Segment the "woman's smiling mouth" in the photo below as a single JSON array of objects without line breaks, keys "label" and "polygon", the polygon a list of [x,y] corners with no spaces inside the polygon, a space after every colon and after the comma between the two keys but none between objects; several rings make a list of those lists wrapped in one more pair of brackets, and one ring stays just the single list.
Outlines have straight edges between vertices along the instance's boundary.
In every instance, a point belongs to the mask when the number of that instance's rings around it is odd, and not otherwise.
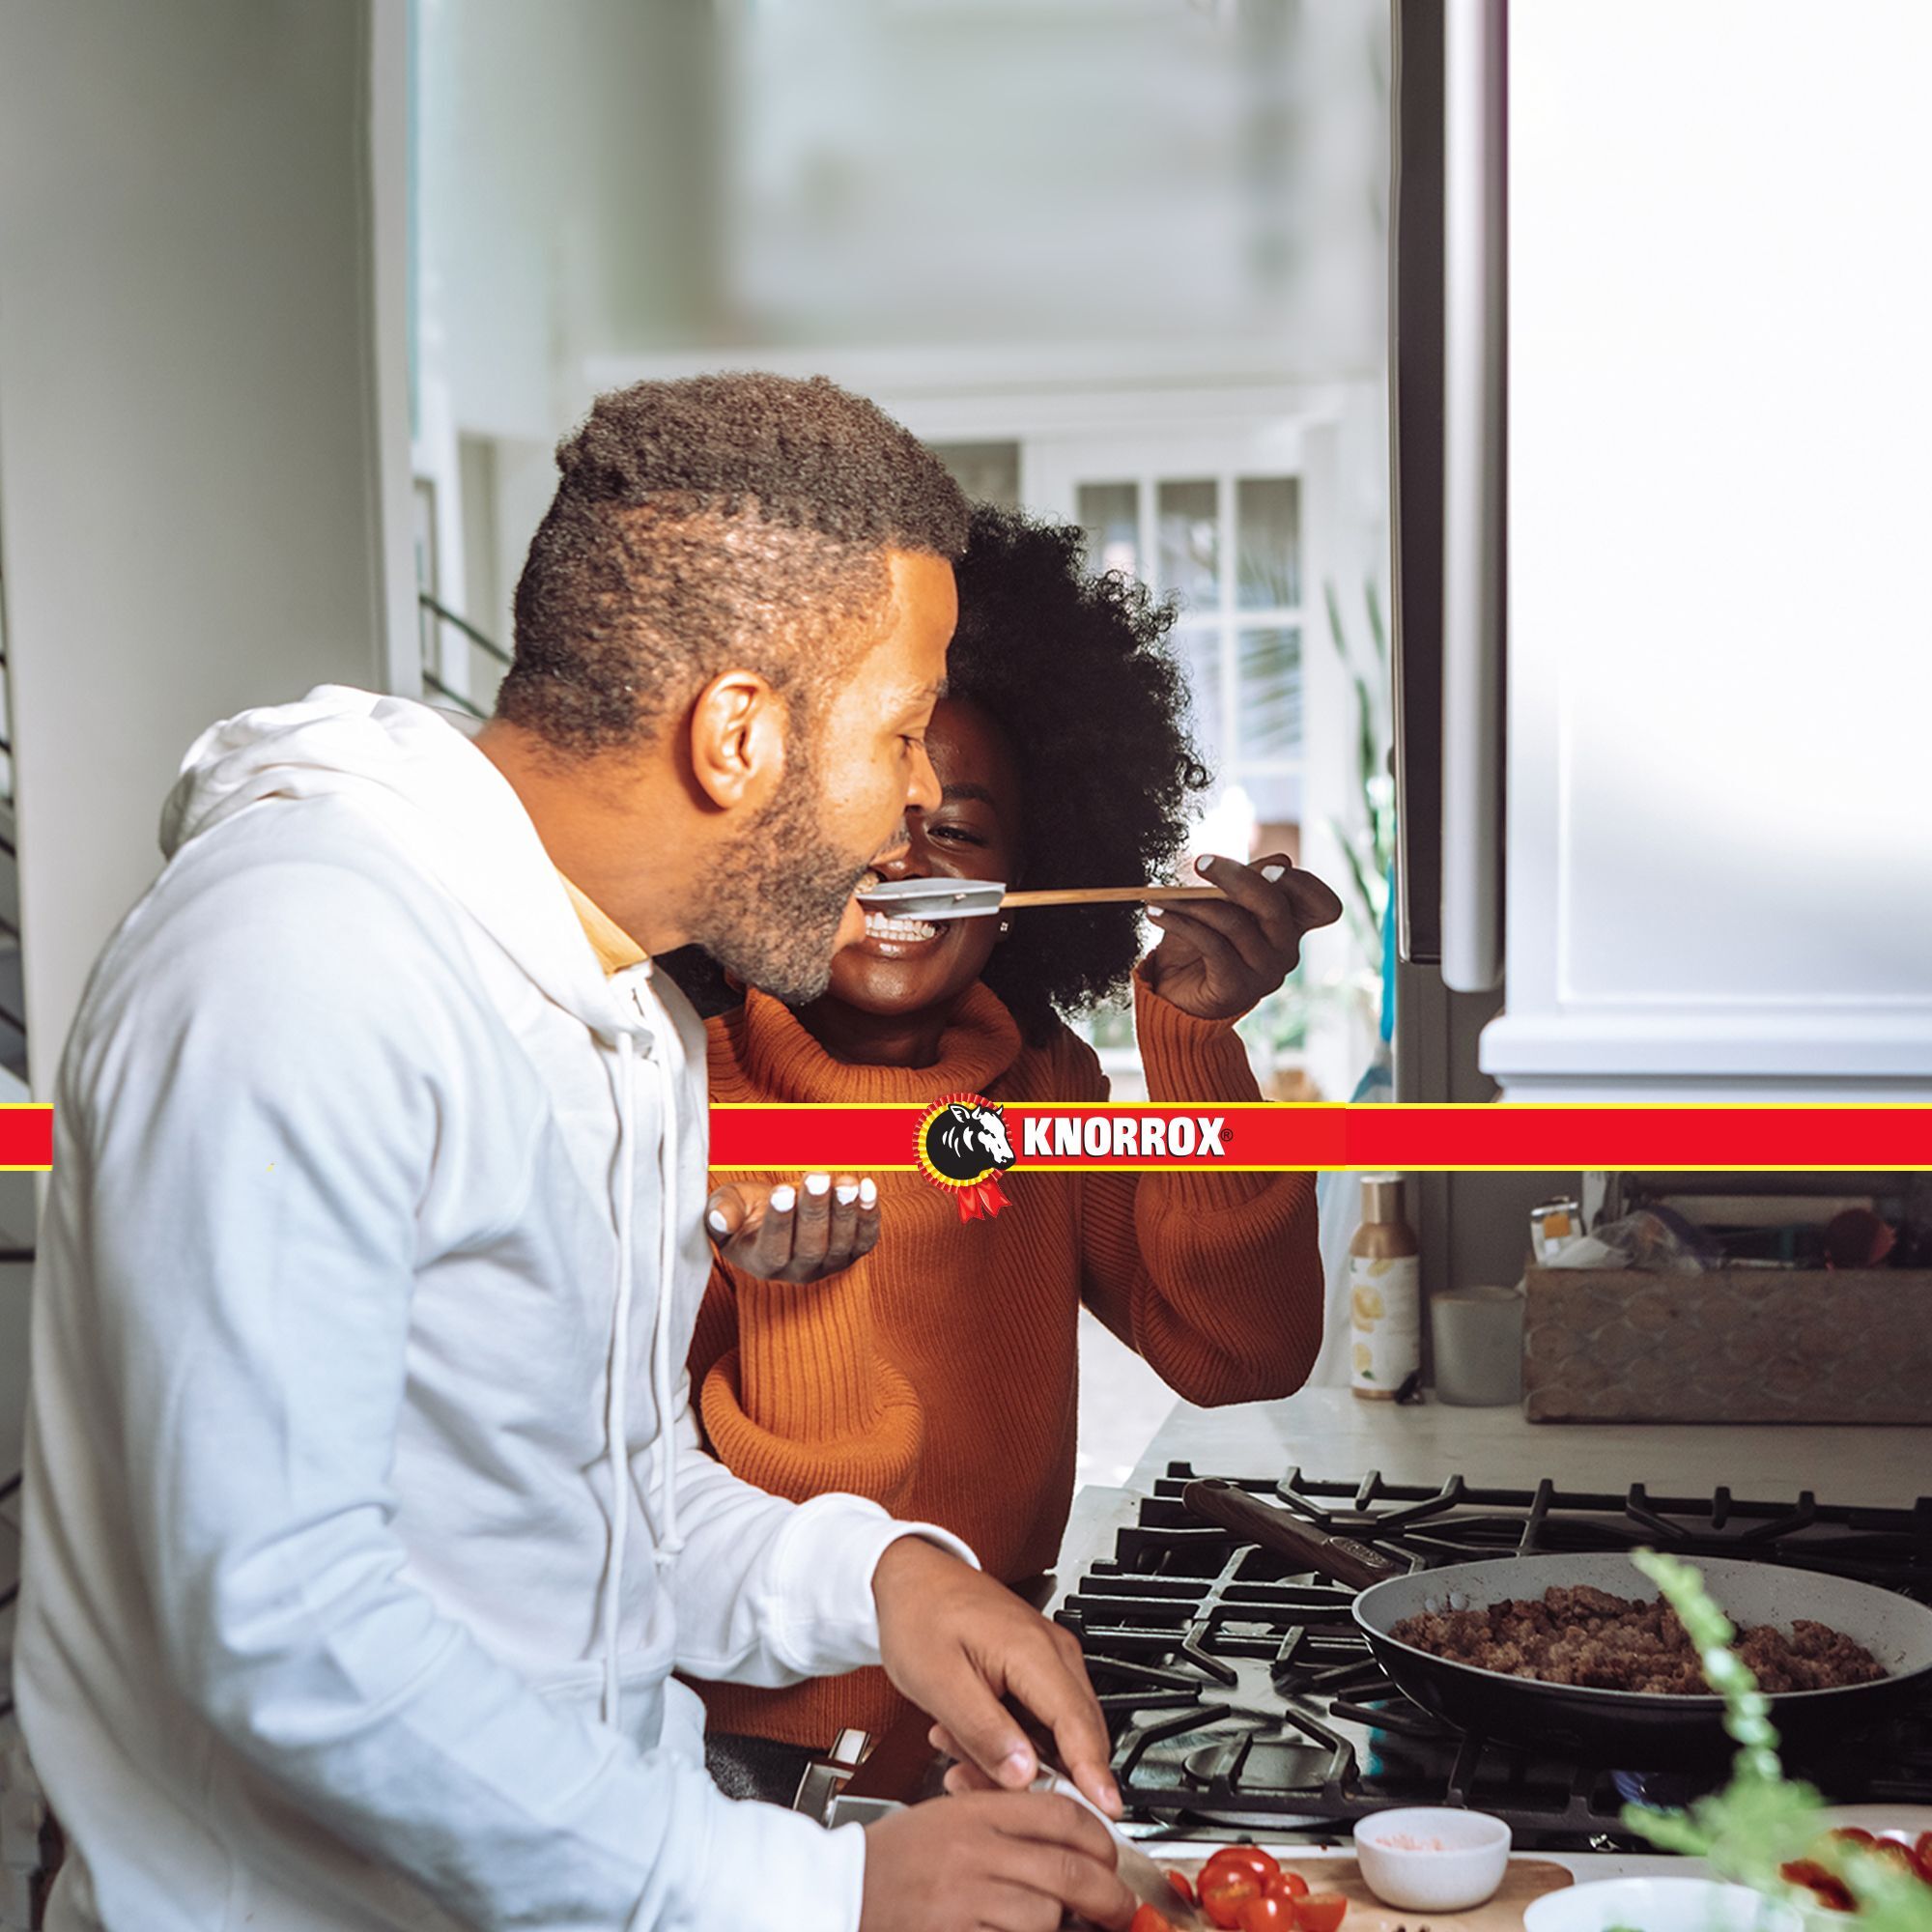
[{"label": "woman's smiling mouth", "polygon": [[943,937],[951,922],[937,923],[866,911],[864,920],[866,944],[873,950],[895,953],[929,944]]},{"label": "woman's smiling mouth", "polygon": [[[884,914],[862,907],[864,937],[857,944],[867,951],[889,958],[918,951],[942,939],[953,922],[931,922],[908,917]],[[878,887],[882,882],[876,871],[868,869],[855,888],[856,895]]]}]

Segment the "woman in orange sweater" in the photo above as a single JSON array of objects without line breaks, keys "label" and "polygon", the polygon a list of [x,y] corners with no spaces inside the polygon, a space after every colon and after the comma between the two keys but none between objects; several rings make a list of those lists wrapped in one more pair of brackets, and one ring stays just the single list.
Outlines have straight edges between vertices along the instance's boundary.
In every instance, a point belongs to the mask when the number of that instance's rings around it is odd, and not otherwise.
[{"label": "woman in orange sweater", "polygon": [[[1085,1304],[1191,1403],[1218,1405],[1283,1397],[1302,1384],[1321,1344],[1322,1288],[1312,1177],[1285,1173],[1029,1174],[1023,1167],[1002,1182],[1011,1205],[995,1218],[960,1222],[953,1198],[913,1173],[879,1178],[883,1239],[843,1272],[807,1283],[765,1280],[718,1262],[689,1363],[710,1446],[739,1476],[794,1500],[841,1490],[953,1530],[974,1548],[987,1572],[1024,1588],[1052,1569],[1070,1505],[1075,1446],[1078,1310]],[[1230,899],[1154,913],[1164,937],[1138,968],[1137,907],[1049,910],[923,926],[867,917],[866,939],[838,956],[828,993],[798,1012],[756,991],[709,1024],[713,1102],[927,1103],[952,1091],[1014,1102],[1103,1100],[1109,1090],[1094,1054],[1061,1018],[1130,987],[1151,1097],[1166,1101],[1253,1101],[1261,1095],[1234,1022],[1294,967],[1301,932],[1340,916],[1334,895],[1279,854],[1248,867],[1225,858],[1201,862]],[[938,810],[909,817],[909,848],[884,873],[998,879],[1034,886],[1146,883],[1170,867],[1185,841],[1187,794],[1206,783],[1182,725],[1186,686],[1165,641],[1175,614],[1122,579],[1084,576],[1081,532],[982,508],[959,571],[961,617],[926,745],[944,792]],[[708,1686],[716,1770],[727,1788],[788,1799],[798,1772],[849,1726],[877,1737],[909,1713],[876,1670],[773,1690]],[[834,1248],[856,1245],[869,1204],[848,1176],[797,1208],[832,1219]]]}]

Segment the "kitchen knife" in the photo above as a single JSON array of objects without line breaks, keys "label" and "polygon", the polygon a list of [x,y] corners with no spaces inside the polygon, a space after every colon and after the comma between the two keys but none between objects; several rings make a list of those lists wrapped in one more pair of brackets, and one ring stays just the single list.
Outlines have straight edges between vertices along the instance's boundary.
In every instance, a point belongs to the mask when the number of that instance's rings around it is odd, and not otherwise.
[{"label": "kitchen knife", "polygon": [[1236,1484],[1220,1480],[1195,1480],[1183,1487],[1181,1501],[1191,1513],[1229,1530],[1299,1566],[1358,1590],[1407,1572],[1408,1566],[1387,1556],[1355,1538],[1331,1536],[1283,1510],[1264,1503]]},{"label": "kitchen knife", "polygon": [[1069,1777],[1052,1769],[1042,1769],[1033,1788],[1067,1797],[1101,1821],[1116,1843],[1118,1875],[1139,1902],[1152,1906],[1179,1932],[1195,1932],[1207,1924],[1197,1908],[1184,1899],[1160,1868],[1140,1847],[1122,1833],[1111,1819],[1087,1798]]}]

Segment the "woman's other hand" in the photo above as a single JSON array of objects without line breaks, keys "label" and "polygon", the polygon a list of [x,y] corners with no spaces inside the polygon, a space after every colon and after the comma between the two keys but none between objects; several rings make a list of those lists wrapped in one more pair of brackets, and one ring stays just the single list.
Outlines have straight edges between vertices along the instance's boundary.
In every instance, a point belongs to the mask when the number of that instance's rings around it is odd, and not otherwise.
[{"label": "woman's other hand", "polygon": [[803,1176],[801,1185],[733,1182],[717,1189],[707,1201],[706,1225],[720,1257],[731,1265],[761,1280],[812,1283],[846,1268],[873,1248],[880,1233],[877,1184],[869,1178],[819,1173]]},{"label": "woman's other hand", "polygon": [[1142,968],[1147,981],[1163,1000],[1201,1019],[1236,1019],[1276,988],[1298,962],[1303,934],[1339,921],[1344,908],[1336,895],[1314,874],[1294,867],[1286,855],[1277,852],[1246,865],[1227,857],[1209,856],[1196,862],[1201,874],[1228,896],[1223,900],[1204,899],[1148,909],[1164,935]]}]

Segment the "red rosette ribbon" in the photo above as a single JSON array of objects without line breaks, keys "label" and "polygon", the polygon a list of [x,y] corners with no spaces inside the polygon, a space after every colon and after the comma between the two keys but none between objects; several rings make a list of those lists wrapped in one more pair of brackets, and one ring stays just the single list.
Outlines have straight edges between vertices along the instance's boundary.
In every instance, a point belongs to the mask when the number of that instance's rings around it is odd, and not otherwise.
[{"label": "red rosette ribbon", "polygon": [[959,1219],[962,1223],[982,1217],[991,1219],[1004,1208],[1010,1204],[1000,1188],[996,1173],[978,1183],[956,1189]]}]

